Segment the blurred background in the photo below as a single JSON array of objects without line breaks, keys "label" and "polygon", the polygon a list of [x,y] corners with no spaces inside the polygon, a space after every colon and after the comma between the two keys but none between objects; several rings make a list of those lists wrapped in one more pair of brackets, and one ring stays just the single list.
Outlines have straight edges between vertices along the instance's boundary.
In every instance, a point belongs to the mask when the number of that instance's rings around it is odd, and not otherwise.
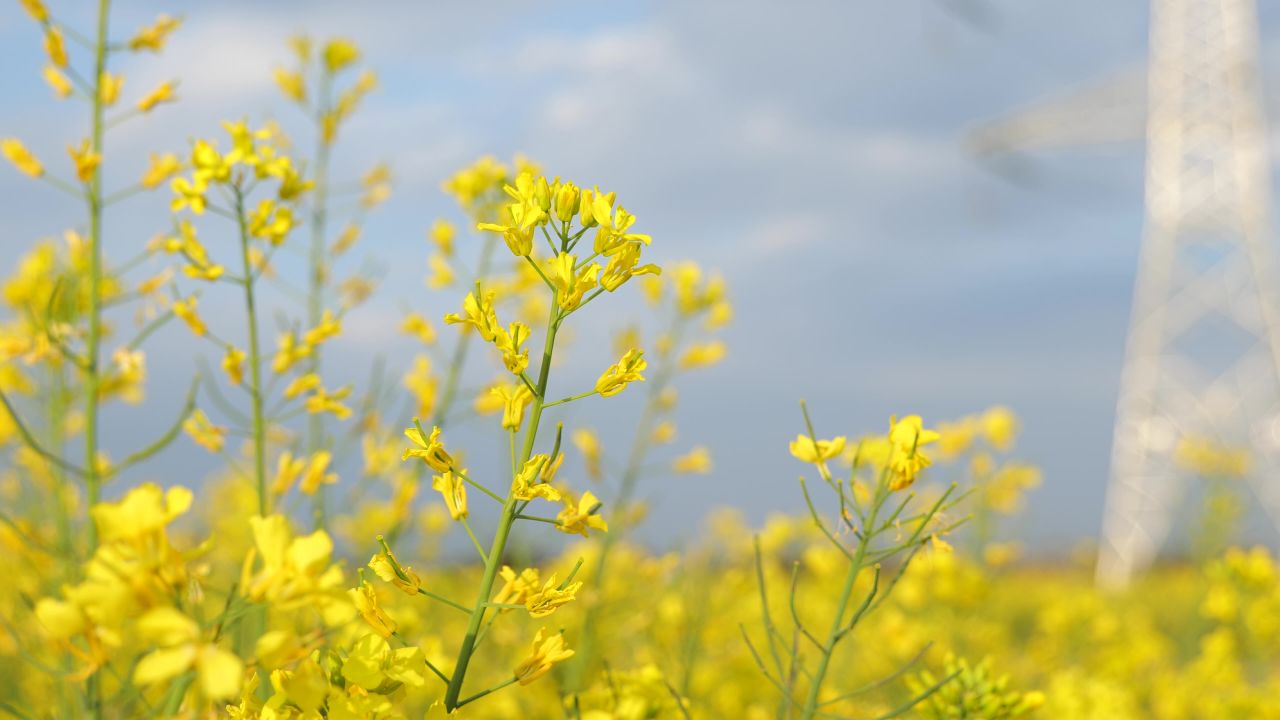
[{"label": "blurred background", "polygon": [[[426,230],[437,216],[461,221],[439,183],[479,155],[526,153],[550,174],[613,190],[654,240],[651,256],[661,263],[690,257],[724,274],[736,307],[726,362],[681,384],[680,447],[705,443],[715,459],[711,475],[652,479],[640,492],[655,500],[644,536],[661,547],[697,533],[697,521],[717,506],[739,506],[754,525],[772,511],[803,508],[793,480],[806,469],[787,454],[786,443],[804,428],[797,401],[807,398],[820,436],[884,431],[891,414],[921,413],[928,424],[1001,404],[1015,410],[1024,425],[1016,455],[1043,466],[1045,480],[1012,532],[1049,553],[1097,535],[1102,514],[1114,409],[1142,223],[1143,146],[1140,139],[1025,155],[1014,174],[981,161],[971,150],[971,133],[986,123],[1089,83],[1132,76],[1139,131],[1148,20],[1146,3],[908,0],[900,2],[555,3],[225,2],[212,3],[121,2],[112,17],[122,32],[165,12],[186,18],[162,58],[122,56],[127,92],[178,77],[180,102],[114,131],[106,153],[130,157],[115,164],[107,188],[123,186],[142,173],[147,151],[186,152],[190,138],[217,135],[221,119],[278,120],[287,130],[307,127],[271,81],[271,69],[291,62],[286,40],[295,33],[352,38],[381,83],[343,133],[333,173],[354,178],[380,160],[393,167],[395,194],[366,224],[361,249],[382,287],[349,318],[336,348],[337,380],[362,382],[375,355],[407,369],[413,346],[397,329],[410,308],[434,320],[458,305],[458,292],[426,290]],[[17,136],[52,165],[65,161],[64,143],[87,132],[42,83],[40,37],[15,3],[0,8],[0,136]],[[173,324],[149,346],[148,402],[112,411],[107,447],[156,434],[176,412],[198,353],[218,360]],[[0,265],[6,276],[32,242],[74,226],[78,205],[12,172],[0,172]],[[639,290],[631,288],[574,334],[572,357],[555,381],[568,394],[613,360],[611,346],[592,331],[644,313]],[[106,222],[108,257],[128,258],[169,225],[163,191],[110,209]],[[219,464],[183,438],[138,477],[195,484]],[[639,400],[573,410],[599,427],[606,446],[623,447]],[[1264,73],[1280,70],[1280,9],[1260,7]],[[481,452],[488,429],[467,426],[450,437]],[[1280,98],[1280,75],[1265,76],[1269,108]],[[88,4],[59,15],[88,28]],[[215,300],[201,310],[219,322]]]}]

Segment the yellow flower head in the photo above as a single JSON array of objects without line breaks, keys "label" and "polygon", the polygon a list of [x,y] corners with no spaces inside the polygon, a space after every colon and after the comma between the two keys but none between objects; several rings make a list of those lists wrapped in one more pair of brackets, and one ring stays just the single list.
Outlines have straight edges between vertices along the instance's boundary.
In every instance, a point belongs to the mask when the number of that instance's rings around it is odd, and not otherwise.
[{"label": "yellow flower head", "polygon": [[142,186],[151,190],[181,170],[181,164],[176,155],[170,153],[162,154],[151,153],[149,164],[140,181]]},{"label": "yellow flower head", "polygon": [[183,429],[195,442],[211,452],[220,452],[224,446],[227,429],[213,425],[209,419],[202,410],[197,409],[183,422]]},{"label": "yellow flower head", "polygon": [[327,485],[335,484],[338,480],[338,474],[327,472],[332,459],[332,453],[323,450],[315,453],[311,456],[303,473],[299,486],[299,490],[306,495],[313,495],[322,484]]},{"label": "yellow flower head", "polygon": [[449,472],[453,464],[453,460],[440,441],[440,427],[434,427],[428,436],[424,437],[420,429],[414,427],[405,429],[405,434],[414,446],[404,450],[401,460],[406,460],[412,457],[420,458],[430,467],[437,472],[444,473]]},{"label": "yellow flower head", "polygon": [[360,586],[349,590],[348,592],[358,612],[361,616],[377,634],[383,637],[389,637],[397,630],[397,623],[379,606],[375,588],[367,582],[362,580]]},{"label": "yellow flower head", "polygon": [[888,438],[890,447],[888,463],[890,476],[889,481],[890,489],[896,491],[910,486],[920,472],[931,464],[930,459],[920,450],[923,446],[937,441],[940,436],[936,431],[925,429],[920,416],[912,415],[904,418],[900,421],[896,418],[891,418]]},{"label": "yellow flower head", "polygon": [[840,455],[844,450],[847,440],[845,436],[839,436],[829,440],[822,440],[814,441],[809,435],[799,434],[795,440],[790,443],[789,449],[792,455],[803,462],[814,464],[822,463]]},{"label": "yellow flower head", "polygon": [[704,474],[710,473],[712,469],[712,462],[710,452],[706,447],[699,446],[692,449],[689,453],[675,458],[672,464],[672,471],[683,474],[689,473]]},{"label": "yellow flower head", "polygon": [[[561,493],[548,483],[560,461],[553,464],[547,454],[535,454],[527,461],[513,479],[512,490],[512,495],[519,500],[530,501],[539,497],[555,503],[561,499]],[[563,459],[562,453],[559,460]]]},{"label": "yellow flower head", "polygon": [[518,431],[523,421],[524,409],[532,400],[534,394],[522,383],[512,385],[502,385],[494,387],[490,391],[493,395],[501,399],[503,403],[503,412],[501,425],[505,430]]},{"label": "yellow flower head", "polygon": [[608,531],[607,523],[597,513],[602,504],[591,491],[586,491],[576,503],[571,496],[565,495],[561,497],[564,507],[557,516],[557,529],[568,534],[579,534],[584,537],[588,537],[588,531],[592,529],[604,532]]},{"label": "yellow flower head", "polygon": [[451,471],[446,471],[441,475],[433,476],[432,488],[441,493],[451,518],[456,521],[469,517],[466,488],[462,475],[465,474],[465,469],[457,472]]},{"label": "yellow flower head", "polygon": [[103,105],[110,106],[114,104],[118,99],[124,83],[124,77],[121,75],[113,75],[105,70],[101,75],[99,81],[99,97]]},{"label": "yellow flower head", "polygon": [[228,346],[222,365],[230,381],[234,385],[241,385],[243,382],[243,365],[246,358],[245,352],[233,346]]},{"label": "yellow flower head", "polygon": [[0,153],[19,171],[33,178],[38,178],[44,175],[44,168],[40,161],[25,147],[21,141],[13,138],[0,139]]},{"label": "yellow flower head", "polygon": [[344,38],[336,38],[327,42],[321,51],[322,60],[326,69],[330,73],[336,73],[356,62],[359,58],[359,48],[351,41]]},{"label": "yellow flower head", "polygon": [[409,568],[401,565],[388,548],[381,553],[373,555],[367,566],[381,579],[391,583],[403,592],[411,596],[417,595],[422,583],[421,578]]},{"label": "yellow flower head", "polygon": [[46,82],[53,90],[57,97],[65,99],[70,96],[73,87],[67,76],[60,71],[57,66],[51,64],[44,67],[42,74]]},{"label": "yellow flower head", "polygon": [[67,68],[68,61],[62,32],[60,28],[56,26],[51,25],[47,27],[44,37],[44,48],[47,56],[52,64],[60,68]]},{"label": "yellow flower head", "polygon": [[515,668],[514,673],[520,685],[527,685],[535,681],[550,671],[555,664],[573,656],[575,652],[566,648],[562,634],[556,634],[548,638],[544,636],[545,629],[539,629],[534,639],[532,653]]},{"label": "yellow flower head", "polygon": [[164,81],[147,95],[138,101],[137,108],[141,113],[147,113],[159,104],[167,102],[172,102],[176,100],[176,84],[171,81]]},{"label": "yellow flower head", "polygon": [[641,373],[646,369],[647,364],[643,357],[643,351],[632,349],[627,351],[619,361],[607,369],[598,379],[595,385],[596,390],[602,397],[608,397],[618,394],[631,382],[643,382],[644,378]]},{"label": "yellow flower head", "polygon": [[306,91],[305,78],[301,72],[287,70],[283,68],[278,67],[273,70],[273,80],[284,95],[295,102],[303,104],[306,100]]},{"label": "yellow flower head", "polygon": [[430,324],[423,316],[415,312],[412,312],[405,316],[400,328],[400,332],[413,336],[425,345],[430,345],[434,343],[436,339],[435,329]]},{"label": "yellow flower head", "polygon": [[181,20],[161,13],[151,25],[141,28],[128,42],[129,49],[135,51],[141,51],[145,50],[153,52],[160,52],[166,43],[169,35],[181,25]]},{"label": "yellow flower head", "polygon": [[457,232],[456,226],[448,221],[443,219],[438,219],[433,222],[428,234],[430,239],[436,246],[441,254],[446,257],[452,256],[454,249],[454,242]]},{"label": "yellow flower head", "polygon": [[723,342],[718,340],[705,343],[692,345],[685,352],[680,360],[680,368],[685,369],[694,369],[713,365],[721,361],[726,353],[726,347]]},{"label": "yellow flower head", "polygon": [[547,262],[546,274],[556,291],[557,303],[562,311],[571,311],[577,308],[583,301],[585,294],[597,286],[600,267],[596,262],[584,267],[576,267],[577,260],[575,256],[567,253],[560,253],[557,257]]}]

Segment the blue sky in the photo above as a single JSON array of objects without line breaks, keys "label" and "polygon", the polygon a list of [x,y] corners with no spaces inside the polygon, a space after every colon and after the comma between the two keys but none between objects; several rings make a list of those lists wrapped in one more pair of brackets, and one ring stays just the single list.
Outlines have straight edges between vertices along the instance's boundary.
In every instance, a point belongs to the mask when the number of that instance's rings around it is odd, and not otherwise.
[{"label": "blue sky", "polygon": [[[890,414],[915,413],[939,420],[1003,403],[1018,412],[1025,424],[1017,455],[1042,465],[1046,476],[1018,529],[1046,548],[1096,534],[1101,514],[1114,403],[1141,225],[1142,147],[1137,143],[1036,153],[1031,183],[1012,184],[975,161],[964,145],[973,128],[1028,104],[1142,65],[1146,49],[1146,4],[1087,0],[1073,3],[935,0],[781,3],[750,0],[732,3],[361,3],[315,2],[122,3],[112,22],[122,36],[162,11],[186,17],[166,54],[125,59],[126,95],[180,77],[182,102],[113,133],[107,155],[119,184],[138,173],[148,150],[182,150],[191,136],[213,134],[220,118],[277,118],[289,128],[302,127],[297,113],[276,97],[269,70],[289,57],[283,41],[294,32],[347,35],[361,45],[382,83],[341,139],[336,173],[356,174],[377,160],[390,160],[397,177],[395,195],[368,223],[361,249],[387,272],[380,295],[360,311],[340,349],[342,367],[366,368],[374,347],[407,364],[408,347],[394,332],[399,311],[412,306],[435,318],[455,305],[452,296],[424,292],[425,227],[451,208],[437,186],[452,170],[481,154],[529,153],[552,173],[614,189],[653,237],[658,260],[692,258],[724,272],[738,307],[725,364],[682,385],[682,441],[709,444],[717,466],[712,476],[656,480],[645,488],[658,509],[647,531],[654,541],[692,534],[698,518],[715,505],[740,504],[752,520],[802,507],[785,443],[801,428],[797,402],[807,398],[823,435],[883,430]],[[0,10],[0,135],[21,137],[52,166],[84,131],[83,114],[52,99],[37,75],[43,61],[37,32],[14,4]],[[9,268],[23,248],[76,222],[74,205],[6,170],[0,176],[6,209],[0,263]],[[159,425],[193,367],[191,342],[177,329],[161,335],[150,350],[152,402],[142,410],[125,410],[107,440],[126,448],[136,429]],[[165,225],[164,198],[140,199],[108,215],[110,253],[124,258]],[[175,448],[148,468],[149,475],[188,483],[212,467],[194,466],[190,444]],[[586,342],[584,329],[565,373],[587,378],[611,351]],[[610,413],[602,427],[624,429],[633,404],[575,410],[584,418]],[[1280,29],[1280,12],[1263,16],[1265,67],[1276,69],[1270,41]],[[622,317],[643,312],[635,293],[615,306]]]}]

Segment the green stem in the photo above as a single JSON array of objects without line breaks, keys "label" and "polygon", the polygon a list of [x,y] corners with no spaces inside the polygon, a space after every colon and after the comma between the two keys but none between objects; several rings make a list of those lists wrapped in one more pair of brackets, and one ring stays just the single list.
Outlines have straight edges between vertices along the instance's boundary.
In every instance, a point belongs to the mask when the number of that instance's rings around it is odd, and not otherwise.
[{"label": "green stem", "polygon": [[269,499],[266,486],[266,443],[262,393],[261,360],[255,293],[250,250],[250,239],[245,218],[244,197],[238,185],[235,190],[236,213],[239,232],[244,276],[243,283],[249,338],[248,358],[250,369],[250,393],[252,405],[252,432],[254,447],[254,475],[258,501],[258,514],[265,517],[269,509]]},{"label": "green stem", "polygon": [[[86,383],[85,437],[87,512],[99,502],[101,481],[98,462],[100,383],[99,365],[102,336],[102,276],[103,272],[102,209],[102,169],[100,164],[94,169],[88,188],[89,219],[90,291],[89,324],[86,352]],[[103,150],[104,125],[103,120],[104,106],[101,94],[101,86],[106,67],[109,0],[99,0],[94,64],[95,72],[93,80],[91,151],[100,155]],[[88,678],[86,689],[89,715],[96,720],[102,716],[101,678],[97,672]],[[92,554],[97,544],[96,526],[90,519],[86,524],[88,554]]]},{"label": "green stem", "polygon": [[[491,548],[486,555],[485,570],[464,638],[445,697],[446,710],[451,711],[461,706],[459,699],[468,666],[473,653],[505,548],[511,528],[514,523],[518,502],[513,494],[509,492],[503,508]],[[517,466],[522,467],[532,454],[544,406],[543,401],[549,377],[555,340],[560,320],[558,304],[553,301],[549,317],[537,389],[530,411],[530,421]]]},{"label": "green stem", "polygon": [[[323,132],[317,132],[315,185],[313,197],[310,252],[309,256],[308,317],[309,327],[316,327],[321,321],[326,280],[325,255],[325,237],[328,213],[330,145],[325,139]],[[323,420],[320,414],[314,414],[308,419],[306,445],[308,453],[318,452],[325,444]],[[331,103],[332,75],[325,71],[321,79],[316,119],[318,129]],[[322,485],[313,496],[313,509],[317,528],[325,527],[326,509],[326,490]],[[319,374],[321,364],[321,348],[314,348],[308,362],[308,372]]]},{"label": "green stem", "polygon": [[[819,711],[821,687],[837,642],[844,636],[844,617],[858,576],[862,568],[873,533],[869,531],[864,532],[849,566],[825,645],[822,649],[818,665],[812,678],[804,705],[800,716],[801,720],[812,720]],[[884,481],[878,485],[869,515],[868,528],[874,526],[876,517],[886,497]]]}]

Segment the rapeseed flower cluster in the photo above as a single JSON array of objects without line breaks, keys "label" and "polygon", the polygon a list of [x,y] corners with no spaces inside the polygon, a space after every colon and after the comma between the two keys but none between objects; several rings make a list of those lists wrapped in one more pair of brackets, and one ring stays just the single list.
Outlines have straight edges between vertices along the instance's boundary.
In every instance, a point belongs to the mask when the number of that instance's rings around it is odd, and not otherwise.
[{"label": "rapeseed flower cluster", "polygon": [[[428,225],[423,293],[447,295],[448,314],[417,298],[396,325],[416,350],[399,371],[377,366],[366,386],[351,381],[331,353],[376,282],[358,261],[367,215],[390,197],[392,172],[384,163],[346,180],[329,169],[378,80],[351,39],[295,37],[271,79],[300,114],[304,152],[279,123],[236,119],[196,131],[188,147],[149,155],[142,174],[120,186],[107,134],[124,123],[141,123],[198,89],[171,79],[139,89],[117,70],[124,55],[163,53],[183,23],[164,14],[126,36],[112,37],[106,2],[95,33],[72,28],[41,0],[19,0],[43,52],[41,76],[56,100],[82,100],[90,135],[67,140],[65,157],[5,136],[0,153],[16,173],[83,203],[84,218],[55,240],[40,240],[5,274],[0,332],[0,566],[10,580],[0,592],[0,715],[22,718],[226,717],[247,720],[564,717],[582,720],[875,717],[1233,718],[1277,715],[1280,572],[1270,551],[1232,546],[1240,515],[1235,485],[1252,460],[1219,439],[1183,438],[1175,460],[1210,489],[1192,562],[1164,566],[1124,593],[1102,593],[1088,583],[1088,550],[1056,569],[1024,562],[1009,529],[1041,479],[1038,468],[1015,456],[1020,422],[1004,406],[949,421],[900,414],[873,433],[820,434],[808,419],[787,449],[813,479],[800,478],[796,514],[775,514],[753,529],[730,509],[714,515],[678,549],[660,552],[633,542],[654,487],[714,471],[712,452],[680,429],[680,384],[731,358],[721,334],[735,316],[726,280],[692,261],[653,262],[665,248],[615,192],[547,174],[528,158],[480,158],[442,183],[457,212]],[[150,398],[164,409],[159,436],[109,457],[102,432],[148,398],[147,378],[173,360],[146,348],[159,331],[191,337],[208,352],[184,397]],[[116,263],[128,240],[108,234],[107,211],[148,192],[166,200],[157,237]],[[158,453],[212,453],[224,467],[211,478],[141,479]],[[642,297],[642,315],[614,327],[613,342],[584,342],[573,329],[591,313],[626,314],[619,292]],[[591,427],[605,417],[635,420],[630,443],[619,447]],[[469,441],[468,424],[501,439],[498,450]],[[591,364],[585,376],[564,369],[569,349]],[[275,288],[296,288],[297,306],[276,302]],[[305,259],[296,279],[283,252]]]}]

